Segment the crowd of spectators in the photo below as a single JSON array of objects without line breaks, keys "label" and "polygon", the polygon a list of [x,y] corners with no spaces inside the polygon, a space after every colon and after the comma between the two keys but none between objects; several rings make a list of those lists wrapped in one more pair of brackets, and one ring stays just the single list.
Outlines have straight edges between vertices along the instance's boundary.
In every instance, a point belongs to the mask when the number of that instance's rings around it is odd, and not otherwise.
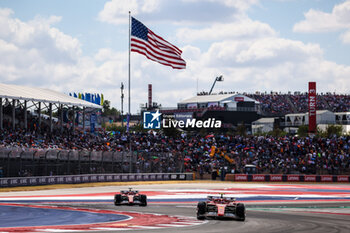
[{"label": "crowd of spectators", "polygon": [[[33,150],[62,150],[85,151],[118,151],[129,152],[130,148],[137,153],[137,162],[134,167],[135,172],[144,171],[156,172],[195,171],[201,173],[210,173],[214,170],[218,170],[226,166],[230,172],[243,173],[245,165],[252,164],[256,166],[259,173],[267,173],[274,174],[278,173],[287,174],[299,173],[308,174],[350,174],[350,137],[320,138],[302,138],[291,136],[280,137],[264,136],[230,136],[223,134],[216,135],[182,134],[176,137],[170,137],[158,132],[124,134],[116,132],[100,132],[93,134],[76,130],[55,128],[53,133],[49,135],[48,125],[42,123],[40,134],[37,128],[38,120],[35,116],[28,115],[28,130],[23,130],[23,125],[16,123],[16,130],[11,130],[12,125],[8,117],[3,120],[5,129],[0,132],[0,149]],[[244,94],[261,102],[262,110],[274,114],[284,114],[294,112],[307,112],[307,93],[284,94],[274,93]],[[350,95],[327,94],[318,95],[317,108],[333,111],[348,111],[350,106]],[[121,172],[131,171],[130,164],[122,164]],[[23,123],[20,110],[16,116]],[[10,109],[5,108],[5,113],[11,114]],[[5,168],[4,164],[0,164],[1,172]],[[21,172],[22,176],[29,172]],[[211,152],[215,146],[215,153]]]},{"label": "crowd of spectators", "polygon": [[[209,173],[214,169],[219,169],[223,167],[227,167],[236,173],[244,173],[244,165],[251,164],[256,166],[259,173],[282,174],[292,174],[296,173],[309,174],[323,173],[332,174],[350,174],[350,137],[318,138],[302,138],[291,136],[280,137],[264,136],[229,136],[224,134],[201,136],[197,134],[188,135],[183,133],[177,137],[168,137],[163,134],[154,132],[144,133],[131,133],[129,137],[125,134],[105,132],[95,134],[76,132],[68,132],[52,136],[38,135],[18,130],[14,132],[2,131],[0,135],[0,147],[26,149],[30,148],[39,149],[72,150],[107,151],[128,151],[131,145],[132,151],[136,151],[138,155],[137,160],[144,162],[141,164],[154,164],[154,161],[159,161],[159,171],[163,172],[176,170],[173,166],[178,166],[181,160],[183,170],[188,172],[195,171]],[[167,155],[165,161],[159,159]],[[216,153],[211,153],[214,146]]]},{"label": "crowd of spectators", "polygon": [[[304,113],[308,111],[308,93],[302,93],[298,92],[285,94],[276,92],[264,93],[257,92],[253,94],[249,93],[241,93],[247,96],[260,102],[261,104],[261,109],[262,113],[270,115],[283,115],[291,113]],[[346,94],[326,93],[319,93],[316,98],[317,110],[328,110],[334,112],[346,112],[350,110],[350,95]],[[237,92],[220,92],[216,94],[240,94]],[[209,93],[203,91],[196,94],[200,96],[205,95],[209,95]]]},{"label": "crowd of spectators", "polygon": [[349,111],[350,105],[350,95],[346,95],[335,94],[331,95],[324,95],[322,96],[326,102],[327,102],[330,107],[330,109],[328,110],[335,112],[344,112]]},{"label": "crowd of spectators", "polygon": [[248,94],[247,96],[256,100],[260,102],[261,104],[262,111],[266,113],[279,114],[284,114],[293,112],[293,108],[291,104],[287,101],[288,96],[284,94],[272,94],[268,95]]},{"label": "crowd of spectators", "polygon": [[[263,113],[270,114],[277,114],[281,115],[291,113],[304,113],[308,111],[308,94],[304,93],[284,94],[274,92],[269,94],[265,93],[251,94],[246,94],[247,96],[257,100],[261,103],[261,109]],[[332,93],[322,93],[317,95],[316,100],[317,106],[317,110],[328,110],[334,112],[346,112],[350,110],[350,95],[338,94]]]}]

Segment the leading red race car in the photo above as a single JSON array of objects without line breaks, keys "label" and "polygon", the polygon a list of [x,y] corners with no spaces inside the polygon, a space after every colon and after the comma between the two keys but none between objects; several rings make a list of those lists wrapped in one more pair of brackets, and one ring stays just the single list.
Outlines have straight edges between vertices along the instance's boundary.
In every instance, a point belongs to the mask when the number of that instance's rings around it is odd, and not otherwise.
[{"label": "leading red race car", "polygon": [[140,192],[136,190],[132,190],[132,188],[129,188],[129,190],[124,190],[120,191],[120,194],[116,194],[114,197],[114,203],[116,206],[123,205],[132,205],[147,206],[147,196],[139,193]]},{"label": "leading red race car", "polygon": [[245,207],[243,203],[237,203],[234,197],[223,197],[222,193],[221,196],[208,196],[206,201],[204,202],[199,202],[197,206],[197,219],[202,220],[208,218],[223,218],[221,219],[229,218],[238,220],[243,221],[245,221],[246,214],[245,213]]}]

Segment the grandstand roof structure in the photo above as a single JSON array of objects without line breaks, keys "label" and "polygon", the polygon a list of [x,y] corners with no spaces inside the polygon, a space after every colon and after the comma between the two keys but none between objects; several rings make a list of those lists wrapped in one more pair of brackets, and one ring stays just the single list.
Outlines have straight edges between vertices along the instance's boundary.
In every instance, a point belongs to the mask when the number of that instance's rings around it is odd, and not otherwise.
[{"label": "grandstand roof structure", "polygon": [[5,98],[23,100],[43,102],[50,103],[55,103],[67,105],[77,106],[90,108],[101,109],[102,106],[70,96],[66,94],[48,89],[41,88],[35,87],[30,87],[17,85],[7,84],[0,83],[0,98]]},{"label": "grandstand roof structure", "polygon": [[219,94],[213,95],[198,95],[188,99],[182,100],[184,101],[179,102],[179,104],[198,103],[218,102],[229,101],[235,101],[235,98],[243,98],[244,100],[245,101],[254,102],[258,104],[259,102],[249,97],[239,94]]}]

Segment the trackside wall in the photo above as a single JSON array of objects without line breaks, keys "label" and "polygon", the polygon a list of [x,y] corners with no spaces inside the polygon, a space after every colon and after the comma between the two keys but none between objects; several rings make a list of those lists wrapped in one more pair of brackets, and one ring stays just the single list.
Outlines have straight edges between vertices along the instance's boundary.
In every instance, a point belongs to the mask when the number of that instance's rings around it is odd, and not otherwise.
[{"label": "trackside wall", "polygon": [[30,186],[44,185],[63,184],[77,184],[81,183],[104,182],[124,182],[131,181],[151,181],[174,180],[193,180],[193,173],[131,173],[127,174],[91,174],[79,175],[57,176],[51,176],[29,177],[20,177],[4,178],[0,178],[0,187],[7,187]]},{"label": "trackside wall", "polygon": [[306,175],[292,174],[288,175],[282,174],[227,174],[225,178],[225,180],[230,181],[241,181],[245,182],[249,181],[256,182],[350,182],[350,176],[348,175]]}]

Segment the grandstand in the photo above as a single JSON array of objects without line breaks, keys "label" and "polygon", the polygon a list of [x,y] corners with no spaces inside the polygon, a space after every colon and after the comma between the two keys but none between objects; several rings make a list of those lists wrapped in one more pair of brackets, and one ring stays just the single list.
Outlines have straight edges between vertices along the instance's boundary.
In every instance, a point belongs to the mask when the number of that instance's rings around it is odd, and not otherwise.
[{"label": "grandstand", "polygon": [[[271,92],[270,94],[264,93],[246,94],[247,96],[256,100],[261,103],[261,107],[262,115],[267,116],[282,116],[286,114],[295,113],[304,113],[308,111],[308,94],[306,93],[294,92],[294,94],[289,93],[287,94],[283,94],[275,92]],[[350,95],[344,94],[326,93],[317,94],[317,110],[328,110],[332,112],[345,112],[350,110]]]},{"label": "grandstand", "polygon": [[[53,109],[60,111],[61,107],[70,108],[74,111],[78,108],[88,109],[101,107],[88,102],[46,89],[29,88],[11,85],[15,91],[22,89],[24,94],[9,90],[5,84],[0,91],[3,125],[0,136],[0,174],[7,177],[36,175],[37,176],[107,173],[172,172],[201,172],[209,173],[225,167],[236,173],[244,172],[244,165],[253,164],[257,167],[259,173],[274,174],[350,174],[350,138],[346,136],[334,138],[300,138],[290,135],[285,137],[228,135],[223,132],[204,136],[194,132],[184,132],[179,136],[168,137],[160,133],[150,133],[134,132],[129,135],[121,133],[99,132],[95,134],[83,133],[74,129],[74,124],[69,128],[60,128],[58,124],[62,124],[62,117],[55,119],[52,115]],[[295,123],[306,124],[307,114],[299,112],[306,98],[304,94],[253,94],[224,93],[215,95],[199,95],[179,102],[177,108],[169,109],[160,108],[163,113],[187,115],[191,117],[204,118],[214,117],[225,122],[239,122],[243,121],[247,125],[269,124],[268,129],[273,129],[276,124],[283,125]],[[327,94],[323,98],[320,108],[332,107],[340,110],[349,108],[348,96]],[[328,110],[318,110],[320,123],[327,121],[348,123],[350,119],[350,113],[345,111],[334,113]],[[53,127],[52,135],[44,133],[52,131],[33,130],[24,126],[25,114],[29,122],[40,125],[39,118],[46,123],[40,126],[52,124],[49,128]],[[47,119],[40,117],[43,110],[48,112]],[[293,105],[294,100],[299,101]],[[256,121],[261,117],[265,119]],[[270,114],[274,117],[267,118]]]},{"label": "grandstand", "polygon": [[[252,123],[260,128],[265,124],[270,124],[267,128],[276,126],[283,127],[297,127],[303,124],[308,124],[307,120],[305,117],[308,110],[308,94],[297,92],[285,94],[274,92],[269,93],[271,94],[257,92],[253,94],[243,93],[243,94],[232,92],[221,92],[217,94],[209,94],[205,92],[201,92],[195,96],[181,101],[177,104],[177,108],[160,108],[160,111],[165,114],[174,114],[175,118],[178,113],[186,113],[189,118],[205,119],[212,118],[223,120],[224,126],[232,128],[243,122],[249,130]],[[350,95],[326,93],[317,94],[317,110],[333,112],[347,112],[350,108]],[[323,121],[325,120],[318,121],[318,124],[326,124],[333,123],[349,124],[348,120],[342,115],[337,118],[343,120]],[[295,119],[299,118],[303,120],[296,124],[291,123],[291,118]],[[269,120],[256,121],[260,118],[272,118]],[[267,123],[266,121],[272,121],[276,123]],[[325,115],[324,111],[321,115]]]},{"label": "grandstand", "polygon": [[[42,125],[42,120],[46,118],[50,134],[53,130],[54,120],[52,113],[57,110],[61,113],[60,118],[60,127],[63,128],[63,108],[70,109],[73,113],[73,119],[75,116],[75,112],[78,108],[82,108],[84,117],[85,110],[90,109],[99,109],[103,108],[99,105],[71,97],[63,93],[47,89],[40,88],[6,84],[0,84],[0,129],[4,130],[4,123],[7,123],[8,128],[12,128],[13,131],[17,128],[22,128],[26,130],[35,125],[35,130],[40,130]],[[42,115],[43,110],[48,112],[48,116]],[[71,124],[74,130],[75,124]]]}]

